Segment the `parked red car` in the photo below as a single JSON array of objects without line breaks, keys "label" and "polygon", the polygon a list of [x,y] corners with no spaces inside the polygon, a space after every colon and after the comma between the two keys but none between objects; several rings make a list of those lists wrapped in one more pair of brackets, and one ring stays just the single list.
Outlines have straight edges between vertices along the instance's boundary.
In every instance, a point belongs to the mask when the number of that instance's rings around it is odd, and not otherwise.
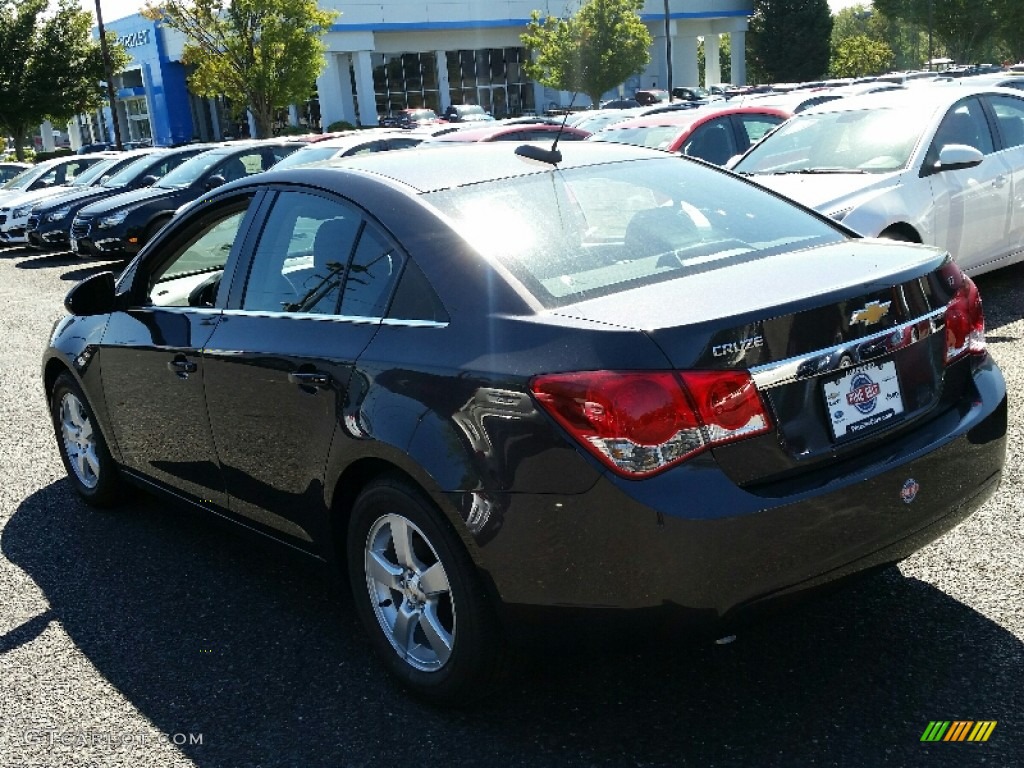
[{"label": "parked red car", "polygon": [[589,140],[623,143],[677,152],[723,166],[732,156],[743,153],[776,125],[791,117],[789,112],[774,108],[709,106],[705,108],[667,112],[617,122],[594,134]]},{"label": "parked red car", "polygon": [[560,141],[580,141],[592,135],[586,131],[566,126],[564,128],[557,124],[537,123],[521,124],[523,123],[505,124],[497,123],[484,127],[460,130],[437,136],[423,143],[428,144],[447,142],[522,141],[554,140],[561,131]]}]

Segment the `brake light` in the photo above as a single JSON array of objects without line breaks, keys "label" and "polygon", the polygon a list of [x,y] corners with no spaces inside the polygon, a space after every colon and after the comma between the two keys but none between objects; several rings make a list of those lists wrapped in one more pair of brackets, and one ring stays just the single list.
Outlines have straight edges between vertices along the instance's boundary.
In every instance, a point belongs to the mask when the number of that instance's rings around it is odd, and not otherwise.
[{"label": "brake light", "polygon": [[626,477],[635,478],[647,476],[684,461],[714,446],[771,431],[771,421],[749,373],[742,371],[635,372],[594,371],[537,376],[531,383],[531,390],[542,407],[584,447],[611,469]]},{"label": "brake light", "polygon": [[977,288],[973,281],[968,276],[962,276],[962,281],[957,291],[947,305],[945,316],[946,334],[946,351],[945,358],[947,364],[967,354],[980,355],[986,351],[985,326],[981,298]]}]

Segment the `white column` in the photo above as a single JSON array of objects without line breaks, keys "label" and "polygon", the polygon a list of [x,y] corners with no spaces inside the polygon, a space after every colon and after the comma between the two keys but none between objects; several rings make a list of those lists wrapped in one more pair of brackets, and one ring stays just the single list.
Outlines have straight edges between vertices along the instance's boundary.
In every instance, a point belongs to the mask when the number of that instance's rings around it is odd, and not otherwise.
[{"label": "white column", "polygon": [[693,35],[686,36],[678,35],[673,38],[672,54],[673,76],[673,86],[692,86],[697,84],[699,80],[698,57],[698,38]]},{"label": "white column", "polygon": [[745,62],[745,31],[732,31],[730,35],[731,75],[731,83],[735,85],[745,85],[747,81]]},{"label": "white column", "polygon": [[[640,77],[639,89],[658,88],[667,88],[669,76],[665,34],[653,35],[653,53],[652,60],[647,69]],[[675,48],[675,41],[673,37],[673,48],[672,55],[673,61],[678,56],[678,52]],[[629,93],[627,97],[631,98],[633,94]],[[678,81],[673,85],[681,85]]]},{"label": "white column", "polygon": [[45,152],[51,152],[55,150],[55,145],[53,135],[53,127],[51,121],[45,121],[40,127],[42,146],[42,150]]},{"label": "white column", "polygon": [[[257,138],[257,128],[255,118],[251,111],[247,110],[246,113],[249,131],[250,138]],[[269,137],[260,137],[263,138],[271,138]]]},{"label": "white column", "polygon": [[447,61],[446,51],[439,50],[435,52],[437,81],[439,94],[439,108],[442,114],[451,103],[450,82]]},{"label": "white column", "polygon": [[[344,120],[354,123],[354,119],[350,119],[351,105],[351,88],[349,82],[349,76],[348,55],[343,56],[330,52],[325,53],[326,65],[317,82],[317,88],[320,105],[321,120],[322,128],[326,131],[327,127],[333,123]],[[346,101],[350,107],[346,111]]]},{"label": "white column", "polygon": [[356,88],[356,98],[359,114],[359,124],[363,126],[378,126],[378,119],[374,91],[371,52],[363,50],[352,53],[352,57]]},{"label": "white column", "polygon": [[300,126],[298,110],[297,106],[293,104],[288,107],[288,124],[293,127]]},{"label": "white column", "polygon": [[721,83],[720,52],[720,39],[718,33],[713,33],[705,36],[704,40],[705,50],[705,87]]}]

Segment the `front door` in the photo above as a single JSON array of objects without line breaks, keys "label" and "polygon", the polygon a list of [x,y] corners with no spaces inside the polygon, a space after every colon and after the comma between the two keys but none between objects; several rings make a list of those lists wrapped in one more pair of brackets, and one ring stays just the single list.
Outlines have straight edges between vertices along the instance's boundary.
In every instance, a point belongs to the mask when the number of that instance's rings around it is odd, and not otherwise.
[{"label": "front door", "polygon": [[201,352],[223,317],[216,300],[221,276],[235,247],[250,200],[246,198],[199,221],[165,257],[141,263],[136,270],[129,308],[112,314],[101,344],[103,387],[125,466],[177,491],[189,499],[206,505],[226,507],[226,496],[210,428],[203,383],[205,373]]}]

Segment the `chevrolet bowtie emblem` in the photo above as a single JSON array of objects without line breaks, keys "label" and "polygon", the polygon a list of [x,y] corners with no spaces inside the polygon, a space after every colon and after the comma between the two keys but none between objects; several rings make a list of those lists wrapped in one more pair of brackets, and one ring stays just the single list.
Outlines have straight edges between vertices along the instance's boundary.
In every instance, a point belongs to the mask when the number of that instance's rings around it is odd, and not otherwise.
[{"label": "chevrolet bowtie emblem", "polygon": [[888,313],[891,302],[880,303],[877,300],[869,303],[863,308],[852,313],[850,321],[851,325],[862,323],[868,325],[876,323]]}]

